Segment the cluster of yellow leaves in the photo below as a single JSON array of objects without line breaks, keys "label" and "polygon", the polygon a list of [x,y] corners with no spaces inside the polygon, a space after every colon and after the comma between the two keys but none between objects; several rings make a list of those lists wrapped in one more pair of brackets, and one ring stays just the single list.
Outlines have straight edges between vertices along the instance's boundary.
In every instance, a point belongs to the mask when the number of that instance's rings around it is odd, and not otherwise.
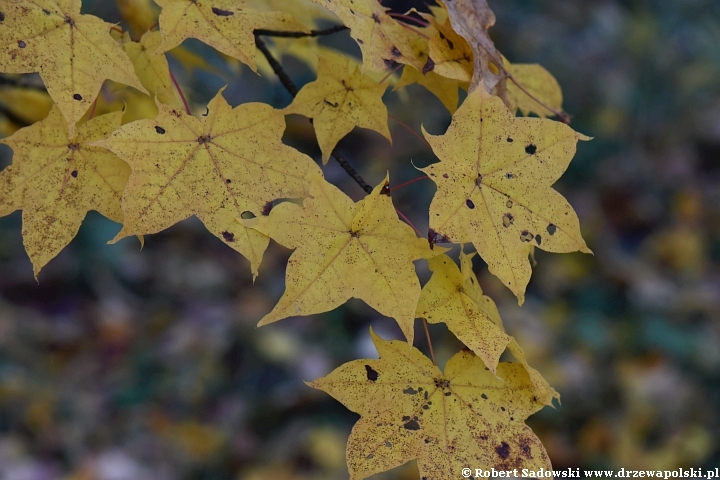
[{"label": "cluster of yellow leaves", "polygon": [[[80,14],[81,0],[0,0],[0,72],[16,74],[38,72],[48,91],[0,88],[0,104],[30,125],[2,141],[14,150],[13,164],[0,173],[0,216],[23,209],[23,239],[36,274],[73,239],[88,210],[96,210],[123,225],[115,240],[155,233],[196,215],[214,235],[247,258],[255,276],[270,238],[293,251],[286,269],[286,291],[259,326],[293,316],[327,312],[356,297],[397,322],[408,342],[387,342],[372,334],[381,359],[353,361],[309,385],[326,391],[361,416],[348,442],[348,465],[352,478],[364,478],[417,457],[422,478],[455,478],[465,465],[483,469],[550,468],[546,452],[523,420],[559,396],[527,362],[519,344],[506,332],[494,301],[484,295],[472,270],[472,255],[460,252],[460,268],[437,243],[472,243],[489,268],[522,301],[532,271],[528,257],[534,247],[554,252],[587,251],[574,210],[552,186],[566,169],[582,136],[563,123],[541,118],[515,118],[515,111],[545,117],[562,112],[562,94],[554,78],[538,65],[512,65],[496,50],[488,32],[496,18],[484,0],[445,0],[429,13],[408,12],[421,26],[401,22],[376,0],[154,0],[118,0],[119,10],[130,29],[128,33],[93,16]],[[436,95],[454,116],[444,135],[424,134],[440,161],[422,169],[438,186],[429,211],[429,243],[399,219],[391,200],[388,177],[357,203],[324,179],[320,167],[308,156],[282,143],[286,114],[301,114],[312,120],[325,164],[340,140],[356,127],[372,129],[391,141],[383,95],[401,67],[395,90],[417,82]],[[169,70],[166,54],[170,49],[186,63],[206,68],[207,63],[179,45],[193,37],[263,74],[273,67],[267,62],[256,63],[256,30],[306,33],[337,16],[363,52],[361,64],[308,38],[270,40],[270,52],[297,56],[317,72],[317,79],[303,86],[290,105],[280,110],[258,102],[231,107],[219,91],[199,118],[189,114]],[[443,372],[412,346],[415,318],[445,324],[467,347],[448,362]],[[97,96],[105,79],[134,88],[106,87],[123,93],[114,101],[136,105],[131,111]],[[422,289],[413,262],[426,259],[433,276]],[[498,362],[506,348],[518,363]],[[23,99],[33,103],[34,109],[12,110]],[[458,109],[459,87],[470,92]]]}]

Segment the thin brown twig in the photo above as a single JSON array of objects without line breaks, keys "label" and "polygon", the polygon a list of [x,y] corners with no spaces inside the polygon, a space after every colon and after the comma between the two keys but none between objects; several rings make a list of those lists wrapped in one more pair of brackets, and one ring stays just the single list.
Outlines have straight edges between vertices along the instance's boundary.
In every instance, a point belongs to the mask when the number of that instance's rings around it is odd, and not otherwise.
[{"label": "thin brown twig", "polygon": [[426,20],[416,18],[409,15],[403,14],[401,13],[392,12],[388,13],[388,15],[394,18],[401,19],[408,21],[412,21],[419,25],[423,27],[425,27],[429,26],[429,22],[425,21]]},{"label": "thin brown twig", "polygon": [[506,78],[510,79],[515,85],[529,97],[545,108],[552,113],[557,116],[560,121],[566,124],[570,124],[570,118],[565,112],[557,110],[548,105],[536,97],[531,93],[521,84],[513,77],[511,73],[506,70],[505,71]]},{"label": "thin brown twig", "polygon": [[407,224],[412,227],[415,232],[418,236],[423,237],[423,235],[415,226],[399,209],[395,208],[396,211]]},{"label": "thin brown twig", "polygon": [[390,192],[396,191],[397,190],[406,186],[422,180],[424,180],[430,178],[426,175],[421,176],[402,183],[391,188],[390,187]]},{"label": "thin brown twig", "polygon": [[[263,40],[260,39],[256,31],[255,39],[257,47],[265,57],[276,75],[277,75],[281,83],[288,93],[294,97],[298,94],[299,90],[282,66],[274,57]],[[331,155],[353,180],[367,193],[371,193],[373,189],[352,166],[344,156],[339,153],[337,149],[333,149]]]},{"label": "thin brown twig", "polygon": [[402,22],[396,22],[402,27],[412,31],[422,37],[428,40],[430,39],[430,37],[424,33],[420,31],[419,31],[414,27]]},{"label": "thin brown twig", "polygon": [[404,65],[399,63],[392,69],[390,70],[386,74],[378,83],[378,84],[382,84],[386,81]]},{"label": "thin brown twig", "polygon": [[433,347],[426,319],[423,318],[422,320],[428,343],[429,348],[431,355],[432,360],[434,365],[437,366],[436,358],[435,356]]},{"label": "thin brown twig", "polygon": [[98,95],[93,102],[88,118],[88,120],[92,119],[94,116],[98,102],[99,94]]},{"label": "thin brown twig", "polygon": [[432,150],[431,146],[427,140],[416,132],[410,127],[406,124],[397,118],[389,114],[388,117],[406,129],[410,133],[419,140],[425,145]]},{"label": "thin brown twig", "polygon": [[337,25],[326,29],[318,30],[310,30],[309,32],[287,31],[281,31],[262,29],[253,30],[255,35],[259,35],[276,37],[295,38],[314,37],[332,34],[349,29],[344,25]]},{"label": "thin brown twig", "polygon": [[189,105],[176,79],[171,70],[172,69],[168,69],[171,79],[179,95],[180,96],[184,106],[187,114],[189,115],[191,114],[190,110]]},{"label": "thin brown twig", "polygon": [[282,85],[291,96],[294,97],[298,94],[299,90],[287,73],[285,71],[280,63],[274,57],[263,40],[259,38],[257,34],[255,36],[256,45],[263,55],[264,55],[274,72],[278,77]]}]

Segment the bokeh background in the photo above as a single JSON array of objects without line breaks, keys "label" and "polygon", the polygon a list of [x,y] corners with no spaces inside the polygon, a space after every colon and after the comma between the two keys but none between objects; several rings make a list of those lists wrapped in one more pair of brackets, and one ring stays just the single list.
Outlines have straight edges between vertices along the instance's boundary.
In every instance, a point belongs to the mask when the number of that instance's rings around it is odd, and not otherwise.
[{"label": "bokeh background", "polygon": [[[489,0],[499,20],[491,32],[500,50],[513,62],[542,64],[559,79],[574,129],[595,138],[580,144],[575,159],[556,187],[578,211],[585,239],[596,255],[539,253],[526,301],[522,307],[476,257],[475,268],[485,292],[497,301],[508,332],[518,338],[530,361],[562,395],[562,405],[536,414],[528,421],[544,443],[556,468],[663,469],[720,466],[720,3],[714,0]],[[0,480],[52,480],[239,479],[318,480],[347,478],[344,455],[345,441],[357,417],[325,394],[303,385],[351,359],[376,356],[367,331],[370,325],[384,338],[401,338],[397,325],[357,300],[326,314],[286,320],[257,330],[254,325],[282,294],[287,250],[273,244],[253,285],[247,262],[191,219],[147,239],[143,251],[134,238],[106,246],[120,226],[91,212],[75,240],[34,279],[21,239],[21,213],[0,218]],[[185,51],[171,57],[171,67],[197,113],[222,85],[231,105],[260,100],[281,108],[292,100],[272,75],[258,76],[197,42],[187,41]],[[395,186],[420,175],[414,168],[436,161],[424,144],[392,118],[393,147],[378,134],[355,130],[339,147],[372,185],[381,181],[387,169]],[[444,131],[451,117],[439,101],[417,85],[385,95],[392,115],[418,133],[422,123],[432,134]],[[435,187],[425,179],[392,192],[394,202],[422,232],[427,228],[427,209]],[[1,126],[6,135],[18,126],[29,106],[7,85],[0,85]],[[314,134],[306,118],[289,116],[286,142],[318,158]],[[430,326],[434,347],[443,362],[461,347],[443,326]],[[84,11],[124,24],[115,2],[85,0]],[[363,192],[332,162],[325,169],[326,177],[357,200]],[[288,55],[282,60],[298,85],[314,79],[311,69]],[[322,43],[359,54],[346,32],[324,39]],[[375,479],[417,479],[413,462]],[[0,169],[11,162],[11,151],[2,146]],[[416,346],[428,352],[419,320]],[[415,3],[386,1],[398,13]],[[112,105],[113,89],[107,86],[103,97]],[[427,267],[418,262],[419,275],[427,280]]]}]

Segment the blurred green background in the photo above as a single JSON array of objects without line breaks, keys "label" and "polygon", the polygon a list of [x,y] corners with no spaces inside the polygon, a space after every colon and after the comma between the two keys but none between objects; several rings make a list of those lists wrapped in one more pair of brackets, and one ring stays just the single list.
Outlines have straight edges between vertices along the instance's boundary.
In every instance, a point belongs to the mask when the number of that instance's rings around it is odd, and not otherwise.
[{"label": "blurred green background", "polygon": [[[540,63],[559,79],[573,128],[595,139],[581,144],[568,170],[556,186],[577,210],[585,239],[596,255],[539,253],[523,308],[477,258],[475,268],[485,292],[497,301],[507,329],[525,349],[529,360],[562,395],[562,407],[544,409],[528,422],[543,441],[556,468],[664,469],[720,466],[720,2],[713,0],[489,0],[498,20],[491,33],[498,47],[513,63]],[[239,479],[316,480],[347,478],[344,455],[345,441],[357,417],[325,394],[303,385],[351,359],[376,356],[367,331],[370,325],[384,338],[401,338],[396,324],[357,300],[326,314],[286,320],[257,330],[254,326],[282,294],[287,250],[272,244],[254,286],[247,262],[191,219],[147,239],[143,251],[134,238],[106,246],[120,226],[95,213],[89,214],[76,239],[35,278],[22,244],[20,211],[0,219],[0,480],[52,480]],[[184,43],[215,69],[189,68],[174,56],[170,65],[197,113],[222,85],[231,105],[260,100],[281,108],[292,100],[273,76],[257,76],[196,41]],[[414,168],[436,161],[430,151],[395,120],[391,120],[392,147],[379,134],[355,130],[339,146],[371,185],[380,182],[388,169],[394,185],[420,176]],[[385,95],[391,114],[419,133],[421,123],[432,133],[442,133],[451,118],[440,102],[417,85]],[[421,231],[427,230],[427,209],[434,190],[432,182],[420,181],[393,192],[393,200]],[[285,141],[318,159],[319,153],[310,124],[302,117],[290,116]],[[443,362],[461,347],[442,325],[430,327],[434,345]],[[332,161],[324,170],[327,178],[357,200],[363,193]],[[121,23],[113,1],[85,1],[84,11]],[[294,58],[282,59],[299,86],[314,79],[312,71]],[[418,472],[413,462],[374,479],[415,479]],[[322,41],[358,53],[345,31]],[[400,13],[415,3],[385,1]],[[10,164],[11,152],[2,146],[0,168]],[[423,332],[418,329],[416,346],[428,352]],[[429,278],[425,262],[417,262],[421,279]]]}]

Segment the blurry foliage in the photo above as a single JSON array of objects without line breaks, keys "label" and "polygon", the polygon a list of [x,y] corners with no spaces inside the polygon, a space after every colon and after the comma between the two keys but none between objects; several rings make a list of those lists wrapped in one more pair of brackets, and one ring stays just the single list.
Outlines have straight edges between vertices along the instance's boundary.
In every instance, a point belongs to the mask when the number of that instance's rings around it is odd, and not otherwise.
[{"label": "blurry foliage", "polygon": [[[559,80],[574,129],[596,136],[594,142],[585,143],[558,186],[582,218],[583,235],[596,256],[536,254],[538,261],[522,309],[496,279],[477,267],[483,292],[497,301],[506,326],[521,343],[529,360],[564,397],[558,410],[546,409],[528,421],[545,445],[555,467],[637,468],[716,467],[720,460],[720,124],[720,4],[711,0],[490,1],[499,21],[491,33],[496,44],[512,61],[540,63]],[[0,220],[0,477],[8,480],[57,478],[76,479],[345,479],[344,440],[358,417],[322,393],[306,388],[300,380],[317,378],[346,360],[373,355],[367,325],[388,339],[401,333],[362,303],[353,301],[330,313],[285,321],[283,326],[253,327],[282,293],[285,250],[272,246],[253,287],[247,262],[208,234],[197,220],[188,220],[148,239],[143,251],[132,238],[110,247],[104,244],[120,227],[92,212],[73,242],[42,273],[37,284],[22,248],[19,212]],[[190,40],[170,53],[170,65],[198,114],[220,85],[229,84],[224,96],[233,104],[259,100],[286,107],[292,99],[273,79],[257,77],[244,66],[231,71],[216,51]],[[410,158],[420,167],[433,160],[419,140],[392,121],[393,148],[378,134],[356,131],[341,142],[367,179],[380,180],[395,158]],[[418,132],[421,118],[429,132],[447,127],[450,113],[421,87],[410,86],[407,95],[388,93],[385,98],[401,120]],[[14,92],[0,86],[0,129],[7,136],[21,123],[44,117],[44,112],[13,111]],[[410,184],[392,196],[399,209],[418,212],[431,201],[427,189]],[[288,116],[288,135],[319,159],[312,130],[305,120]],[[429,326],[441,364],[458,349],[457,341],[441,326]],[[83,10],[115,22],[127,22],[110,2],[87,2]],[[331,163],[325,177],[359,199],[360,191]],[[308,68],[288,57],[283,61],[300,85],[314,78]],[[412,463],[377,478],[417,478]],[[406,161],[390,173],[399,182],[417,176]],[[106,83],[101,98],[119,101]],[[2,167],[9,163],[10,150],[2,146]],[[421,332],[416,332],[419,348],[426,349]],[[386,4],[404,12],[403,1]],[[410,218],[422,230],[423,218]],[[22,80],[38,85],[31,74]]]}]

